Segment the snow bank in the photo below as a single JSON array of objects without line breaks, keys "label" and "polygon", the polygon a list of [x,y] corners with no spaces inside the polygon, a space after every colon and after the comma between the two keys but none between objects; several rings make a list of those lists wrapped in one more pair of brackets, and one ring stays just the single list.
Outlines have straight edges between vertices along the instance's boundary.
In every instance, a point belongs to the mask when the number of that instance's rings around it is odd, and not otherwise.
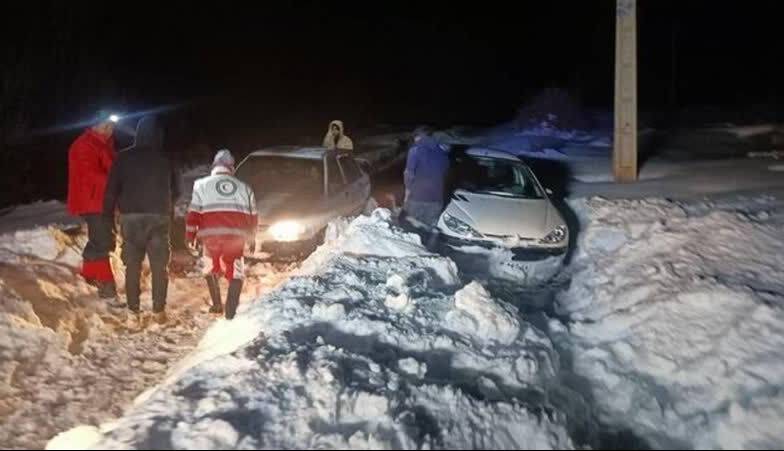
[{"label": "snow bank", "polygon": [[[556,358],[551,344],[543,333],[518,319],[510,307],[491,298],[479,284],[460,288],[454,263],[424,250],[417,236],[404,233],[390,224],[388,211],[379,210],[369,217],[360,217],[337,233],[305,263],[299,275],[256,303],[242,306],[236,323],[222,322],[214,327],[227,335],[236,328],[245,343],[199,361],[153,392],[123,418],[102,428],[102,439],[94,448],[251,448],[504,448],[559,449],[573,446],[566,431],[564,415],[547,403],[547,384],[556,374]],[[92,434],[83,434],[91,439],[74,445],[91,445]],[[257,331],[254,339],[246,340],[249,330]]]},{"label": "snow bank", "polygon": [[781,423],[784,418],[784,309],[784,210],[782,203],[768,196],[709,204],[678,204],[662,200],[610,201],[598,198],[572,202],[585,226],[580,238],[571,288],[558,297],[559,309],[575,321],[568,332],[553,322],[557,343],[572,349],[574,371],[588,380],[603,423],[621,430],[629,430],[654,448],[778,448],[784,440]]},{"label": "snow bank", "polygon": [[[122,414],[124,408],[145,389],[161,380],[173,362],[177,362],[194,347],[201,333],[213,320],[206,312],[206,288],[199,282],[173,278],[169,288],[170,325],[164,329],[154,324],[137,333],[129,333],[124,326],[124,312],[97,298],[96,291],[78,276],[86,236],[82,227],[56,226],[22,229],[0,236],[0,447],[15,449],[38,449],[57,433],[80,424],[98,425]],[[53,203],[20,208],[15,211],[18,225],[35,224],[58,216],[59,205]],[[247,292],[257,292],[275,285],[286,274],[274,273],[267,268],[269,274],[249,277]],[[96,435],[86,426],[64,438],[65,443],[85,443]],[[149,309],[149,277],[144,280],[143,309]],[[116,274],[122,292],[122,269],[115,254]],[[239,340],[240,334],[233,328],[230,335]]]},{"label": "snow bank", "polygon": [[26,205],[18,206],[0,210],[0,233],[5,234],[21,230],[27,230],[50,225],[77,226],[82,223],[81,218],[71,216],[67,211],[65,204],[58,201],[42,201]]}]

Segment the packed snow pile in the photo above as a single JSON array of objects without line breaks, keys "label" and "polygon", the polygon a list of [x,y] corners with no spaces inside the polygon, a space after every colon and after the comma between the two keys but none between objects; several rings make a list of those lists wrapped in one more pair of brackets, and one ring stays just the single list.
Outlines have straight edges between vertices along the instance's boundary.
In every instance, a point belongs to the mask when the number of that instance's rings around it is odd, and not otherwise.
[{"label": "packed snow pile", "polygon": [[596,198],[572,203],[584,221],[571,287],[559,297],[559,309],[574,320],[568,331],[556,321],[550,323],[557,343],[572,350],[574,371],[588,380],[602,424],[631,432],[653,448],[779,448],[784,441],[784,378],[784,204],[770,196],[752,198],[735,198],[712,203],[679,204],[663,200],[613,201]]},{"label": "packed snow pile", "polygon": [[565,415],[548,403],[548,386],[558,370],[552,345],[544,334],[521,320],[512,307],[491,298],[481,286],[473,284],[461,288],[454,262],[426,251],[416,236],[404,233],[390,224],[390,212],[378,209],[371,217],[361,217],[330,232],[331,239],[305,263],[300,274],[255,304],[242,306],[235,323],[222,322],[213,327],[254,339],[224,347],[222,354],[202,359],[167,383],[160,386],[121,419],[97,430],[81,429],[59,436],[49,447],[138,448],[260,449],[265,448],[405,448],[409,449],[448,448],[564,449],[574,447],[567,433]]},{"label": "packed snow pile", "polygon": [[79,226],[82,222],[81,218],[71,216],[67,211],[66,205],[61,202],[52,200],[48,201],[43,201],[25,205],[11,207],[0,210],[0,234],[7,234],[22,230],[29,230],[40,227],[44,227],[55,224],[63,226]]},{"label": "packed snow pile", "polygon": [[[207,292],[202,280],[171,279],[169,290],[169,315],[171,320],[166,328],[151,324],[142,331],[127,331],[124,310],[98,298],[95,289],[87,285],[78,274],[81,263],[81,252],[86,242],[85,230],[79,225],[62,227],[61,203],[50,202],[18,207],[12,213],[17,231],[0,235],[0,449],[34,449],[43,447],[47,440],[59,433],[80,424],[97,425],[122,415],[126,406],[147,388],[160,382],[172,365],[184,357],[197,343],[203,330],[214,320],[206,312]],[[266,292],[288,275],[268,267],[254,266],[245,291],[249,294]],[[145,275],[142,307],[150,312],[149,278]],[[121,261],[116,254],[113,258],[119,290],[123,292]],[[53,219],[56,225],[26,228]]]}]

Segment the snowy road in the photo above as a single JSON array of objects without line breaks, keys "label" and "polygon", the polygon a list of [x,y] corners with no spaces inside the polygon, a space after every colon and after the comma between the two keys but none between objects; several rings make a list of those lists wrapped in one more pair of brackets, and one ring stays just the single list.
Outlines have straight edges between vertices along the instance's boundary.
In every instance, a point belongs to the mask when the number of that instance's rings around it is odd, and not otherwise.
[{"label": "snowy road", "polygon": [[[150,325],[136,334],[125,329],[122,312],[108,308],[76,275],[80,261],[79,251],[84,241],[84,234],[68,235],[55,228],[38,228],[0,236],[0,294],[2,305],[0,316],[0,441],[1,447],[18,449],[41,448],[55,434],[80,424],[98,424],[123,414],[126,407],[143,391],[160,382],[171,368],[195,348],[205,331],[214,321],[206,312],[207,293],[200,280],[177,278],[170,285],[169,310],[172,321],[167,327]],[[250,302],[272,289],[288,276],[290,269],[256,265],[243,297],[243,302]],[[31,211],[22,210],[16,214],[33,217],[42,210],[38,205]],[[143,306],[149,308],[149,299],[143,297]]]}]

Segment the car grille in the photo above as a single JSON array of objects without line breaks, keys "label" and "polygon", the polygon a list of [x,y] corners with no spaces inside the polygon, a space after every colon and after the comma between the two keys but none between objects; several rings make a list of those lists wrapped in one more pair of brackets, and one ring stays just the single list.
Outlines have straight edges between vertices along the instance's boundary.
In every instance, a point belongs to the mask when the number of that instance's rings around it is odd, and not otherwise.
[{"label": "car grille", "polygon": [[495,239],[506,240],[518,240],[522,242],[534,242],[538,241],[536,239],[516,236],[510,235],[501,235],[485,234],[486,237]]}]

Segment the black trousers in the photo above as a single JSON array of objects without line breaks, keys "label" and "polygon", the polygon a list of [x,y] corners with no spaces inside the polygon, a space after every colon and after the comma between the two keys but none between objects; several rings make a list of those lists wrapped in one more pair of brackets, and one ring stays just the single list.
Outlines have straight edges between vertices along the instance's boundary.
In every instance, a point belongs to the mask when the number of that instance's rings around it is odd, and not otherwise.
[{"label": "black trousers", "polygon": [[140,286],[142,265],[146,254],[149,258],[152,276],[152,288],[153,312],[158,313],[165,311],[168,288],[168,268],[171,252],[169,235],[170,231],[170,216],[143,214],[122,214],[121,223],[123,242],[122,257],[126,267],[126,291],[128,308],[137,313],[140,309]]},{"label": "black trousers", "polygon": [[86,261],[98,261],[108,259],[110,254],[114,249],[115,245],[114,226],[114,222],[112,217],[108,217],[98,214],[82,215],[88,227],[88,241],[83,251],[83,259]]}]

